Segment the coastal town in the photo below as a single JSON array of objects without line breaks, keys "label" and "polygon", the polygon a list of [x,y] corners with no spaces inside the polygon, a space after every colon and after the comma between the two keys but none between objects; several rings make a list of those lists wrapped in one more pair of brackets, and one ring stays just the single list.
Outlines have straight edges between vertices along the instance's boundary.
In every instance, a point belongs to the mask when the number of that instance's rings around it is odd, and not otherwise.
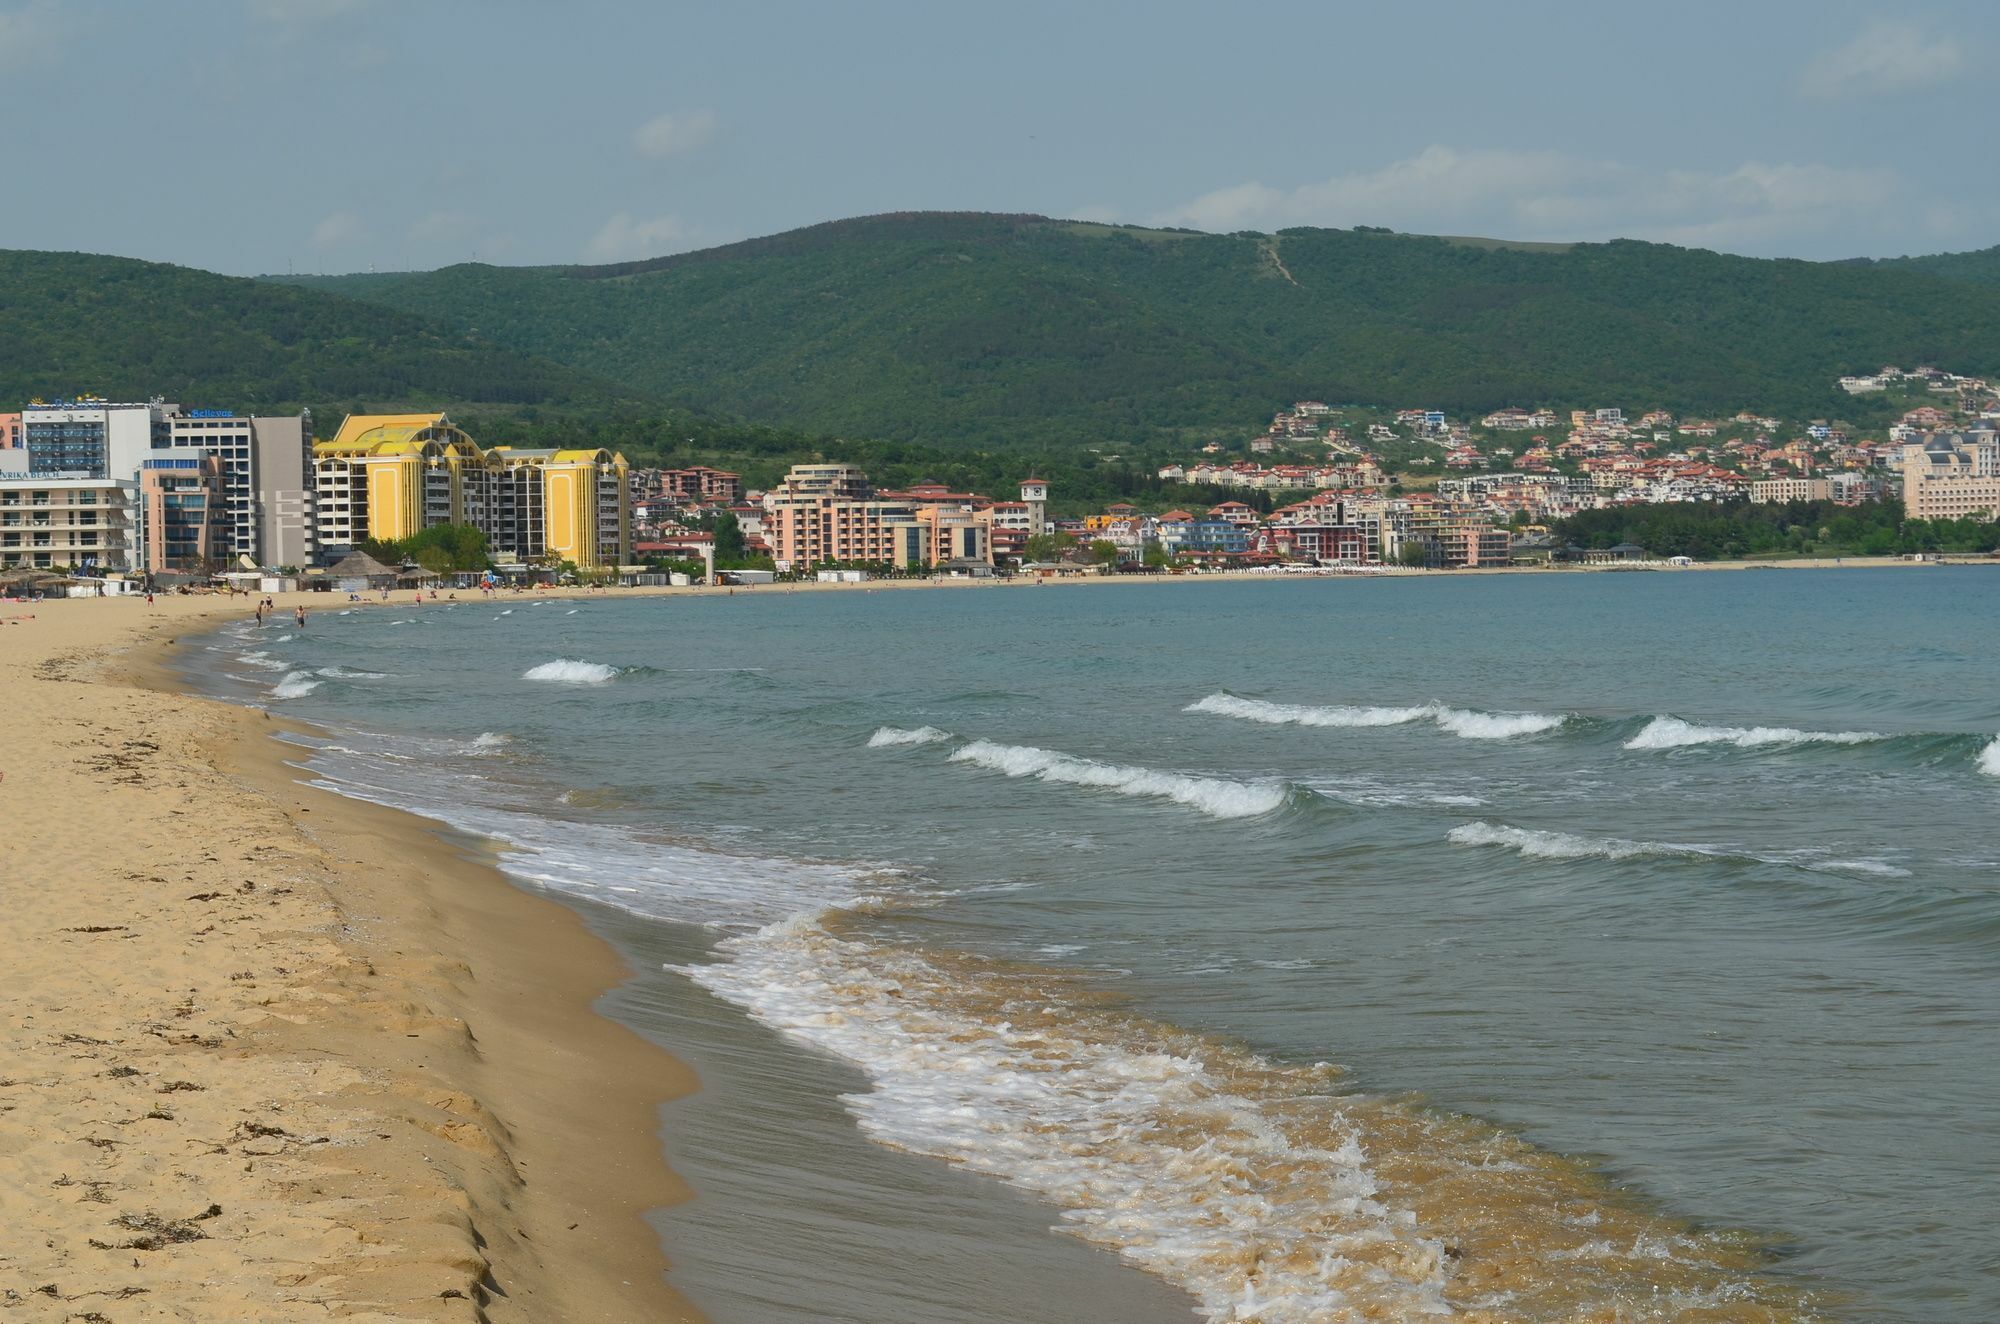
[{"label": "coastal town", "polygon": [[[856,464],[800,462],[762,490],[721,467],[634,467],[619,450],[484,444],[440,412],[348,416],[324,438],[309,411],[274,417],[163,401],[37,400],[0,417],[0,576],[83,592],[114,592],[238,577],[296,587],[418,586],[451,576],[462,582],[752,583],[803,577],[1058,575],[1279,568],[1360,571],[1659,561],[1646,546],[1574,547],[1550,527],[1590,511],[1679,504],[1899,503],[1906,520],[1991,520],[2000,514],[2000,398],[1987,381],[1930,368],[1888,368],[1837,382],[1852,397],[1900,391],[1911,405],[1874,433],[1824,418],[1790,422],[1745,410],[1727,418],[1681,418],[1663,410],[1508,408],[1461,419],[1435,409],[1370,410],[1302,400],[1276,413],[1263,434],[1202,444],[1198,457],[1157,466],[1158,500],[1056,514],[1051,481],[1029,472],[1004,496],[928,482],[881,488]],[[439,555],[439,531],[472,530],[456,555]]]}]

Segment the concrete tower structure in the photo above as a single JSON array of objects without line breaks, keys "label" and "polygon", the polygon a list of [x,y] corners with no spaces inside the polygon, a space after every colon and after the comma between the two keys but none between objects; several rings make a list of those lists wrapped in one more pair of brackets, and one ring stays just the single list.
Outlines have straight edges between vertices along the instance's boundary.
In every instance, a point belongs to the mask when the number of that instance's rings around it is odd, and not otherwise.
[{"label": "concrete tower structure", "polygon": [[1036,477],[1030,477],[1023,480],[1020,487],[1021,499],[1029,508],[1029,536],[1037,536],[1047,532],[1046,505],[1048,497],[1048,484],[1046,480]]}]

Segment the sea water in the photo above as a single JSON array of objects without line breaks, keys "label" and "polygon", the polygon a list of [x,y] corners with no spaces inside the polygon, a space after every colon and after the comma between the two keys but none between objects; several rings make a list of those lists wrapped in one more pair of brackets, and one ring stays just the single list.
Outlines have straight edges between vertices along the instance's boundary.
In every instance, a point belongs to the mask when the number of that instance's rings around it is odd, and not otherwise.
[{"label": "sea water", "polygon": [[308,628],[229,626],[190,661],[219,690],[320,724],[298,758],[343,792],[419,810],[504,843],[510,874],[573,901],[652,968],[611,1009],[695,1059],[710,1087],[672,1118],[673,1146],[698,1195],[662,1221],[677,1277],[719,1321],[832,1319],[1354,1318],[1979,1320],[2000,1317],[2000,1113],[2000,681],[2000,577],[1970,569],[1027,587],[453,604],[312,615]]}]

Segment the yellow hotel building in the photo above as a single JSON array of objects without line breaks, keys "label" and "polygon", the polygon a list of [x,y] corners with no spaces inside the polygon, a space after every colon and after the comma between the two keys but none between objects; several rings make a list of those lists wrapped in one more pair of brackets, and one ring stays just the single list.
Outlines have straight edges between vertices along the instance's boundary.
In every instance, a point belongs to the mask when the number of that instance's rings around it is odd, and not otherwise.
[{"label": "yellow hotel building", "polygon": [[346,549],[365,539],[398,540],[439,524],[471,525],[483,531],[495,558],[534,561],[551,555],[587,570],[628,564],[632,553],[628,466],[622,454],[602,449],[482,448],[443,414],[349,415],[333,440],[314,443],[313,456],[317,527],[322,550]]}]

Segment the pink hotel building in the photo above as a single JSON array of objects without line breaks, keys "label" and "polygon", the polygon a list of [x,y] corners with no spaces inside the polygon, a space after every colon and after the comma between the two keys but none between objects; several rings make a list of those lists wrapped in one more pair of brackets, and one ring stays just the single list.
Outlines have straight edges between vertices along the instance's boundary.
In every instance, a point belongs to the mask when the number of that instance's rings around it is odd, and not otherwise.
[{"label": "pink hotel building", "polygon": [[764,495],[764,536],[781,571],[828,563],[881,563],[903,569],[973,562],[993,564],[993,529],[998,521],[1004,529],[1018,522],[1024,503],[1031,532],[1039,532],[1046,488],[1036,480],[1023,485],[1023,503],[995,503],[983,497],[924,486],[907,493],[875,493],[862,469],[840,464],[795,464],[781,483]]}]

